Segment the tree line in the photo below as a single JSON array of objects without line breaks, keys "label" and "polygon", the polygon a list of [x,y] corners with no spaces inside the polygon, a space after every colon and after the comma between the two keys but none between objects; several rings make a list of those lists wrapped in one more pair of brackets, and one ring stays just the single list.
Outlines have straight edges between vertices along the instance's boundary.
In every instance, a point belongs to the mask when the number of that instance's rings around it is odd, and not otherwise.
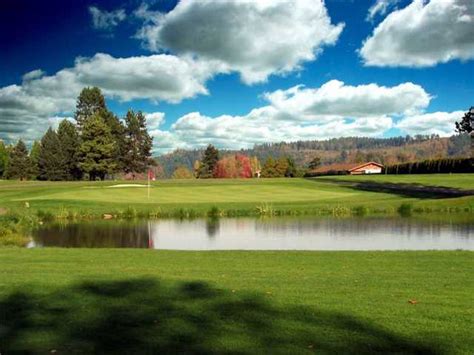
[{"label": "tree line", "polygon": [[107,177],[119,173],[131,174],[132,178],[137,174],[145,172],[155,162],[151,159],[152,139],[147,130],[146,119],[143,113],[129,110],[122,121],[107,108],[105,99],[99,88],[95,87],[82,89],[77,101],[74,122],[63,119],[56,130],[50,127],[40,140],[33,143],[30,151],[21,139],[13,146],[7,146],[0,141],[0,176],[9,179],[32,179],[58,181],[63,180],[103,180]]},{"label": "tree line", "polygon": [[250,157],[241,153],[227,154],[221,155],[218,149],[210,144],[205,150],[201,159],[194,162],[192,170],[182,164],[176,167],[171,177],[175,179],[183,179],[196,178],[200,179],[215,178],[244,178],[261,177],[265,178],[278,177],[300,177],[304,176],[308,169],[313,169],[320,165],[320,158],[315,156],[307,166],[297,166],[291,157],[281,157],[277,159],[269,157],[262,166],[259,160],[255,155]]}]

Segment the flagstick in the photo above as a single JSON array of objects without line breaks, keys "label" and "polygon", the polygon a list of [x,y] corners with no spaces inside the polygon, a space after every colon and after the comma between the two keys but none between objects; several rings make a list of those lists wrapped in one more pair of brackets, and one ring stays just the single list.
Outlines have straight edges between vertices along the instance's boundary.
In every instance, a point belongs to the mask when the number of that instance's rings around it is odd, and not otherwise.
[{"label": "flagstick", "polygon": [[148,178],[148,199],[150,199],[150,174],[149,170],[147,174]]}]

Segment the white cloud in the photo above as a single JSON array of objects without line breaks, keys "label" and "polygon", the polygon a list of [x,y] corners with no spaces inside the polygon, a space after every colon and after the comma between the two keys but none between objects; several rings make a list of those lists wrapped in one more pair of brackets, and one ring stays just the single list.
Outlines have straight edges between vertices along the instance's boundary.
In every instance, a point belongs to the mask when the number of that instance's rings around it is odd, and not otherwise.
[{"label": "white cloud", "polygon": [[404,117],[395,126],[405,133],[413,135],[418,134],[437,134],[441,136],[449,136],[455,133],[455,122],[460,120],[463,117],[464,111],[455,111],[453,112],[436,112]]},{"label": "white cloud", "polygon": [[45,72],[40,69],[38,69],[29,72],[23,75],[22,78],[23,81],[27,81],[37,79],[45,75]]},{"label": "white cloud", "polygon": [[474,58],[474,0],[432,0],[428,2],[421,0],[415,0],[405,8],[391,12],[375,29],[373,33],[363,44],[360,54],[365,64],[372,66],[399,66],[420,67],[433,66],[439,63],[444,63],[455,59],[466,60]]},{"label": "white cloud", "polygon": [[399,0],[375,0],[374,4],[369,8],[368,13],[366,20],[368,21],[372,21],[375,17],[379,15],[382,16],[386,14],[390,8],[391,8],[401,1]]},{"label": "white cloud", "polygon": [[270,103],[282,112],[290,113],[299,111],[304,114],[303,118],[307,120],[312,117],[329,116],[335,116],[358,117],[403,114],[415,112],[428,106],[431,96],[420,86],[409,82],[391,87],[380,86],[376,84],[371,84],[354,86],[346,85],[342,82],[337,80],[332,80],[315,89],[298,86],[285,90],[278,90],[265,96]]},{"label": "white cloud", "polygon": [[[319,139],[346,136],[380,136],[393,126],[393,117],[421,111],[427,107],[431,98],[420,86],[410,83],[404,83],[390,88],[374,84],[351,86],[334,79],[318,88],[304,88],[299,86],[285,90],[279,90],[263,95],[269,105],[251,110],[248,114],[241,116],[222,115],[215,117],[205,116],[198,112],[193,112],[179,118],[168,131],[155,130],[156,152],[165,152],[177,147],[196,148],[205,146],[211,142],[221,148],[238,149],[244,147],[251,147],[257,143]],[[164,138],[165,144],[160,145],[160,136]]]},{"label": "white cloud", "polygon": [[90,6],[89,11],[92,17],[92,24],[95,29],[104,30],[108,31],[115,27],[126,18],[125,10],[121,9],[110,11],[101,10],[95,6]]},{"label": "white cloud", "polygon": [[109,55],[100,53],[91,58],[80,58],[76,60],[74,67],[62,69],[52,76],[45,76],[42,70],[37,70],[24,75],[22,85],[12,85],[0,88],[0,139],[10,140],[15,139],[20,135],[29,140],[36,138],[49,126],[49,117],[71,115],[75,107],[75,101],[82,88],[88,86],[99,86],[106,96],[126,101],[136,99],[149,99],[156,102],[163,101],[175,103],[187,98],[191,98],[201,94],[207,94],[206,81],[214,75],[219,66],[209,62],[200,62],[185,57],[179,58],[175,56],[162,54],[158,55],[123,58],[115,58]]},{"label": "white cloud", "polygon": [[299,69],[303,62],[314,60],[325,45],[335,44],[345,24],[332,25],[323,1],[319,0],[312,1],[300,0],[291,1],[283,0],[244,1],[238,0],[215,1],[211,0],[188,0],[179,2],[173,10],[166,14],[150,12],[146,6],[142,6],[135,12],[136,16],[145,19],[145,24],[137,34],[152,51],[170,50],[178,54],[196,55],[202,60],[219,61],[226,69],[239,72],[244,82],[250,84],[265,81],[270,74],[284,74]]},{"label": "white cloud", "polygon": [[153,130],[158,128],[158,127],[164,123],[165,119],[165,113],[161,112],[154,112],[152,113],[145,113],[145,118],[147,122],[147,126],[149,130]]}]

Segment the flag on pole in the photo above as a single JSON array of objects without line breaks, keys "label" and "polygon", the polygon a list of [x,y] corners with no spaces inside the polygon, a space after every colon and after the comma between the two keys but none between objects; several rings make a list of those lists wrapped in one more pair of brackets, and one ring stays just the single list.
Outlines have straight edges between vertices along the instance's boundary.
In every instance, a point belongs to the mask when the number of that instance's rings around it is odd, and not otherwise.
[{"label": "flag on pole", "polygon": [[148,200],[150,197],[150,189],[151,173],[152,173],[151,169],[149,169],[147,175],[148,181],[147,194]]}]

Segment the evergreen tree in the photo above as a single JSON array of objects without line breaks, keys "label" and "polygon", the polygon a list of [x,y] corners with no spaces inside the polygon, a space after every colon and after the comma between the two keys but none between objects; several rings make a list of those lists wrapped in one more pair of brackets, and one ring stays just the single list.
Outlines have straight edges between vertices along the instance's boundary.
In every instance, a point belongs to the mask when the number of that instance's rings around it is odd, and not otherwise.
[{"label": "evergreen tree", "polygon": [[104,118],[105,122],[109,127],[115,143],[114,159],[117,165],[116,167],[116,171],[121,171],[125,170],[126,165],[126,161],[125,157],[127,152],[126,137],[126,129],[120,120],[111,112],[107,110],[101,110],[100,115]]},{"label": "evergreen tree", "polygon": [[9,156],[9,152],[3,141],[0,140],[0,180],[4,175],[8,164]]},{"label": "evergreen tree", "polygon": [[212,145],[208,145],[204,153],[204,154],[199,171],[198,178],[212,178],[216,169],[217,163],[219,159],[219,151]]},{"label": "evergreen tree", "polygon": [[468,112],[466,112],[460,122],[456,122],[456,131],[460,133],[466,133],[470,134],[471,140],[471,157],[474,158],[474,106],[470,108]]},{"label": "evergreen tree", "polygon": [[39,176],[39,159],[41,148],[41,143],[35,140],[30,151],[30,157],[32,165],[32,178],[36,180]]},{"label": "evergreen tree", "polygon": [[89,180],[96,180],[96,178],[104,179],[107,174],[113,172],[116,168],[117,164],[114,160],[115,143],[109,127],[105,122],[102,116],[98,113],[85,120],[82,132],[82,139],[79,151],[80,161],[79,166],[84,172],[89,174]]},{"label": "evergreen tree", "polygon": [[67,180],[78,180],[82,178],[82,173],[79,167],[78,155],[80,144],[80,140],[78,132],[74,124],[67,120],[63,120],[59,125],[57,132],[58,137],[61,148],[63,154],[66,174],[65,176]]},{"label": "evergreen tree", "polygon": [[296,177],[298,173],[296,165],[293,158],[289,157],[286,160],[287,166],[286,170],[284,174],[285,177]]},{"label": "evergreen tree", "polygon": [[100,89],[96,87],[85,87],[81,92],[77,100],[76,106],[75,119],[80,132],[81,132],[85,123],[85,120],[101,110],[106,110],[105,98],[102,94]]},{"label": "evergreen tree", "polygon": [[32,169],[31,159],[28,155],[28,151],[26,146],[21,139],[18,142],[10,152],[9,159],[6,171],[6,177],[9,179],[16,179],[25,180],[30,178]]},{"label": "evergreen tree", "polygon": [[125,171],[130,172],[134,175],[136,173],[144,173],[151,163],[151,157],[152,139],[147,131],[145,116],[141,112],[135,113],[130,109],[127,113],[125,120],[126,124],[126,133],[125,144],[126,148],[125,161]]},{"label": "evergreen tree", "polygon": [[39,168],[39,178],[42,180],[49,180],[54,181],[65,180],[67,177],[67,169],[65,155],[57,133],[50,127],[41,140],[41,149],[40,149],[38,162]]},{"label": "evergreen tree", "polygon": [[310,170],[314,170],[315,169],[321,165],[321,158],[318,156],[316,156],[309,162],[308,167]]}]

